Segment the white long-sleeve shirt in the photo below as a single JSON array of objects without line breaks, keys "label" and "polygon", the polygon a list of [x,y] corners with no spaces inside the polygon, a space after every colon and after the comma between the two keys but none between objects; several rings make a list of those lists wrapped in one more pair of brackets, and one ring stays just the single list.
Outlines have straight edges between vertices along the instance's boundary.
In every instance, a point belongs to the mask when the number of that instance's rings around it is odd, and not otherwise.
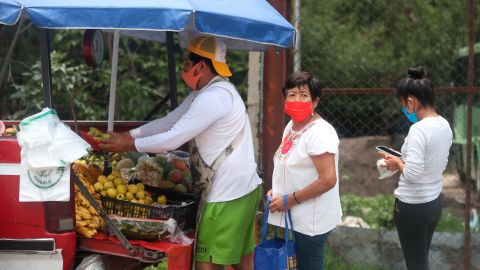
[{"label": "white long-sleeve shirt", "polygon": [[254,190],[261,182],[256,172],[256,164],[254,160],[253,144],[250,125],[243,101],[233,85],[225,81],[212,83],[219,77],[216,77],[202,89],[191,92],[177,108],[166,116],[148,123],[136,129],[130,131],[131,136],[135,139],[135,147],[140,152],[160,153],[176,149],[194,137],[202,159],[210,166],[215,159],[241,131],[246,122],[245,132],[239,146],[230,154],[217,171],[211,191],[207,199],[208,202],[219,202],[232,200],[243,196]]},{"label": "white long-sleeve shirt", "polygon": [[444,171],[448,162],[449,150],[452,144],[452,131],[448,122],[440,115],[435,117],[427,117],[412,125],[401,149],[403,161],[405,162],[405,166],[400,178],[398,187],[394,192],[395,196],[401,201],[407,203],[416,204],[429,202],[437,198],[441,193],[443,186],[442,180]]}]

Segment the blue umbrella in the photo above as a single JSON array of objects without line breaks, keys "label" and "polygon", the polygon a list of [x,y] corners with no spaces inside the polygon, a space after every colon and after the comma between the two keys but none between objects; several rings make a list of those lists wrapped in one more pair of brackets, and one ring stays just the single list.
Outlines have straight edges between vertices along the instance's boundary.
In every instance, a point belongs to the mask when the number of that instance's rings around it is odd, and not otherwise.
[{"label": "blue umbrella", "polygon": [[282,47],[293,47],[295,36],[295,28],[265,0],[139,0],[133,1],[119,0],[16,0],[0,0],[0,24],[15,24],[21,15],[28,17],[34,25],[40,28],[59,29],[84,29],[88,28],[107,29],[118,29],[123,30],[125,34],[142,37],[147,39],[165,41],[164,31],[180,32],[181,44],[185,45],[185,41],[199,34],[208,34],[217,36],[224,39],[228,48],[247,50],[265,50],[271,45]]},{"label": "blue umbrella", "polygon": [[1,0],[0,3],[0,24],[5,24],[10,25],[15,24],[18,20],[21,13],[21,6],[16,2],[12,0]]},{"label": "blue umbrella", "polygon": [[[60,0],[17,0],[17,11],[12,6],[13,0],[0,0],[0,10],[10,6],[10,17],[16,13],[22,13],[30,19],[34,25],[41,28],[60,29],[83,29],[87,28],[116,29],[125,29],[171,31],[180,31],[185,27],[192,12],[190,3],[186,0],[181,1],[161,0],[139,0],[133,1],[99,0],[72,0],[68,1]],[[16,21],[3,21],[0,16],[0,23],[9,24],[16,23]]]},{"label": "blue umbrella", "polygon": [[190,0],[195,13],[194,20],[194,26],[197,31],[201,33],[236,39],[232,41],[225,40],[231,44],[238,43],[243,40],[254,41],[266,45],[275,45],[283,47],[293,47],[295,34],[295,28],[265,0]]},{"label": "blue umbrella", "polygon": [[[119,35],[124,34],[152,40],[167,41],[167,45],[169,60],[169,71],[172,104],[176,104],[176,92],[173,56],[173,38],[171,32],[178,32],[180,37],[180,44],[185,47],[188,40],[197,35],[204,34],[213,35],[225,41],[228,49],[251,50],[264,50],[272,45],[282,47],[294,47],[295,31],[294,27],[265,0],[110,0],[0,0],[0,24],[15,24],[21,16],[29,18],[36,27],[50,29],[109,29],[115,31],[112,61],[111,88],[109,112],[109,131],[113,126],[113,105],[115,98],[116,76],[116,69]],[[47,78],[50,78],[49,71],[44,71],[44,92],[46,106],[50,106],[49,98],[51,93]],[[48,50],[42,48],[42,54],[49,54]],[[165,32],[170,32],[167,39]],[[44,37],[45,43],[49,39]]]}]

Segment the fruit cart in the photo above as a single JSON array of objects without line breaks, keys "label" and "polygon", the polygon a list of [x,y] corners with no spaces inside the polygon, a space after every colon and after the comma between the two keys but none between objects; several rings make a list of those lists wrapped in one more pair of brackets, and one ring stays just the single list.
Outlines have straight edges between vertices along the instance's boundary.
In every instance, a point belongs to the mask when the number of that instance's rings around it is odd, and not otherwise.
[{"label": "fruit cart", "polygon": [[[49,41],[50,29],[109,29],[114,33],[109,111],[108,122],[96,123],[78,123],[79,129],[86,132],[88,127],[95,126],[104,131],[114,129],[114,109],[118,52],[118,41],[121,34],[167,43],[168,70],[170,91],[169,97],[172,107],[177,105],[174,52],[174,35],[178,35],[181,46],[185,46],[189,39],[200,34],[214,35],[223,39],[229,49],[250,50],[265,50],[273,45],[279,48],[293,47],[296,29],[265,1],[251,0],[231,0],[219,2],[215,0],[155,1],[141,0],[133,2],[99,1],[78,1],[0,0],[0,24],[13,25],[21,19],[31,20],[32,24],[39,28],[41,49],[44,107],[51,107],[51,78]],[[14,192],[0,199],[0,203],[30,214],[20,215],[17,211],[3,212],[5,220],[0,226],[0,238],[8,244],[0,246],[0,256],[3,251],[23,253],[32,252],[28,248],[9,250],[4,248],[12,243],[17,247],[25,246],[23,239],[36,244],[38,239],[50,239],[44,250],[49,257],[61,252],[60,261],[63,269],[71,269],[76,248],[102,253],[133,258],[146,262],[157,262],[167,257],[176,259],[169,261],[169,269],[177,265],[178,269],[188,269],[191,261],[192,246],[186,245],[164,244],[154,245],[127,240],[121,231],[112,223],[107,214],[94,197],[89,195],[88,187],[72,172],[71,182],[77,184],[78,190],[71,188],[71,198],[69,202],[53,202],[24,204],[15,199],[15,191],[18,196],[19,153],[20,149],[15,137],[0,139],[1,149],[9,149],[8,155],[0,155],[0,179],[9,181],[0,181],[0,188]],[[75,192],[82,192],[89,204],[114,233],[115,237],[99,234],[94,238],[79,237],[77,247],[72,239],[75,235]],[[115,123],[115,131],[128,130],[142,123]],[[15,228],[19,222],[29,226]],[[32,227],[36,227],[34,234],[30,233]]]}]

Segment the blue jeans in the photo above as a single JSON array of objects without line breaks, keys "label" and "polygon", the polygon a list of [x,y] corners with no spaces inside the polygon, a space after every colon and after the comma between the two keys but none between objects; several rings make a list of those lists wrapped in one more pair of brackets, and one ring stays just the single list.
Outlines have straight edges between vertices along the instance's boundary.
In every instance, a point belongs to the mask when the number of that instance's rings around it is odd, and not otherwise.
[{"label": "blue jeans", "polygon": [[320,235],[310,236],[294,231],[295,243],[297,259],[297,270],[323,270],[324,254],[324,246],[328,236],[329,232]]}]

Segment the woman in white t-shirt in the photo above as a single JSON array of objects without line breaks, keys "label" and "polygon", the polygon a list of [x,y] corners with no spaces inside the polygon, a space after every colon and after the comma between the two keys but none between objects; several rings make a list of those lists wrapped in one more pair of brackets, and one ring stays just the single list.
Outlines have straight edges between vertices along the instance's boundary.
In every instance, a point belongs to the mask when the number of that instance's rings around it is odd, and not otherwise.
[{"label": "woman in white t-shirt", "polygon": [[409,120],[414,123],[410,128],[401,150],[402,159],[380,153],[385,159],[387,169],[393,171],[397,170],[401,171],[398,187],[394,192],[396,198],[394,210],[394,219],[408,270],[429,269],[428,260],[428,255],[433,234],[442,212],[442,201],[441,197],[443,174],[448,162],[449,150],[452,143],[452,131],[448,122],[435,111],[434,104],[434,97],[433,85],[426,72],[422,67],[408,68],[408,77],[400,81],[397,86],[397,94],[402,105],[402,111]]},{"label": "woman in white t-shirt", "polygon": [[307,72],[299,72],[291,75],[284,84],[283,91],[285,98],[285,112],[293,119],[287,125],[283,134],[283,140],[274,157],[274,169],[272,177],[272,189],[267,195],[272,196],[270,207],[269,223],[278,226],[284,227],[284,210],[283,195],[287,194],[288,198],[286,208],[291,209],[292,219],[298,265],[298,270],[309,269],[323,269],[324,244],[330,231],[341,222],[342,213],[340,204],[338,182],[338,153],[339,140],[335,129],[315,111],[320,99],[321,88],[317,79]]}]

